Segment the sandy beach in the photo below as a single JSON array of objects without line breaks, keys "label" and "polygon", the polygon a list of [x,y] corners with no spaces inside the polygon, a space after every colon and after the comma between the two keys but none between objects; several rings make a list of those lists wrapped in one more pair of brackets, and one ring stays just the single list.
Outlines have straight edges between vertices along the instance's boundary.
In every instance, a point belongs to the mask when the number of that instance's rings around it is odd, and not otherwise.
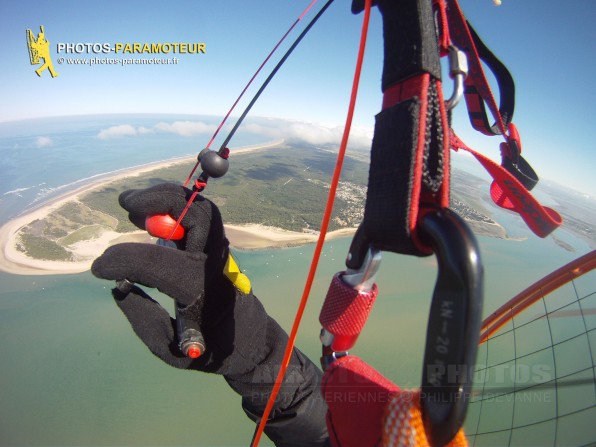
[{"label": "sandy beach", "polygon": [[[72,249],[79,262],[64,262],[40,260],[32,258],[17,250],[16,245],[16,237],[21,228],[38,219],[43,219],[69,201],[77,200],[84,194],[92,190],[100,188],[112,182],[127,178],[138,176],[144,173],[182,163],[193,163],[195,157],[165,161],[146,165],[92,181],[74,190],[67,192],[8,222],[0,228],[0,270],[11,274],[30,275],[73,274],[89,270],[92,261],[105,250],[108,246],[124,242],[139,242],[154,243],[155,239],[143,231],[125,234],[109,231],[105,231],[97,238],[77,243]],[[239,249],[257,249],[296,246],[316,242],[319,234],[287,231],[283,229],[254,224],[248,225],[226,225],[225,230],[232,247]],[[283,140],[260,145],[240,148],[233,151],[234,154],[270,149],[284,143]],[[343,229],[328,234],[327,238],[341,237],[353,234],[354,229]]]},{"label": "sandy beach", "polygon": [[[247,250],[252,249],[278,248],[302,245],[317,242],[320,233],[315,233],[297,232],[284,230],[280,228],[272,227],[256,224],[249,224],[247,225],[225,225],[225,232],[232,248],[243,249]],[[346,228],[327,233],[325,240],[348,236],[354,234],[356,230],[355,228]]]}]

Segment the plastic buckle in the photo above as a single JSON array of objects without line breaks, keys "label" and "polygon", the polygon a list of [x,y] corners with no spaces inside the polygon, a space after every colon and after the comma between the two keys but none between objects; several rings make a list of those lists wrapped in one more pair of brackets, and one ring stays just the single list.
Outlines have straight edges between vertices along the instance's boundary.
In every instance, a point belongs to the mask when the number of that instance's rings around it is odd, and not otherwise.
[{"label": "plastic buckle", "polygon": [[421,220],[419,226],[424,242],[431,246],[437,257],[438,273],[429,314],[421,391],[421,407],[426,434],[432,445],[445,445],[455,436],[463,424],[470,396],[481,322],[483,294],[483,270],[478,246],[474,235],[462,218],[449,209],[430,210]]},{"label": "plastic buckle", "polygon": [[522,150],[521,145],[521,140],[517,129],[513,123],[508,125],[509,136],[506,143],[501,143],[501,158],[502,156],[501,166],[514,176],[528,191],[532,190],[538,182],[538,177],[536,173],[530,165],[521,155]]}]

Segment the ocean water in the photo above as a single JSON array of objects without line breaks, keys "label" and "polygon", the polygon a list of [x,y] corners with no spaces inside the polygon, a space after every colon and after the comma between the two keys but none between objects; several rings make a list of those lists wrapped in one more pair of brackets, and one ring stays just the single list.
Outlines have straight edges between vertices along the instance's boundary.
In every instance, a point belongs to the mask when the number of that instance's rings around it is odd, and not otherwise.
[{"label": "ocean water", "polygon": [[[222,118],[216,117],[177,115],[109,115],[34,119],[23,121],[0,123],[0,219],[2,223],[26,209],[83,184],[100,176],[157,161],[198,154],[206,145]],[[231,148],[266,142],[269,138],[240,130],[231,143]],[[211,148],[217,150],[217,145],[218,139]],[[220,133],[225,134],[226,126]]]},{"label": "ocean water", "polygon": [[[19,276],[0,273],[0,446],[78,445],[85,446],[164,445],[236,446],[249,444],[255,426],[242,413],[239,399],[218,376],[172,369],[151,355],[134,334],[111,298],[109,282],[96,279],[89,272],[75,275]],[[156,133],[102,141],[96,137],[102,129],[125,124],[148,129],[160,122],[191,119],[187,117],[157,116],[114,116],[0,124],[0,224],[68,189],[80,180],[135,165],[194,153],[208,140],[207,134],[190,137]],[[353,353],[360,356],[402,387],[416,387],[420,382],[427,316],[436,274],[435,258],[416,258],[384,254],[377,282],[380,290],[374,309]],[[586,244],[567,233],[563,236],[577,251],[565,251],[550,238],[543,240],[533,236],[517,221],[504,212],[499,214],[510,233],[524,240],[502,240],[484,237],[478,238],[485,267],[485,316],[528,285],[589,250]],[[301,295],[314,247],[310,245],[296,248],[235,252],[241,267],[251,279],[256,293],[270,314],[289,330]],[[327,242],[296,344],[317,363],[320,352],[318,315],[332,274],[343,269],[350,240],[345,238]],[[239,135],[238,146],[266,141],[265,137]],[[583,351],[571,351],[567,358],[570,363],[579,362]],[[494,420],[511,423],[511,416],[494,411]],[[541,343],[543,333],[529,334],[527,343]],[[167,309],[172,307],[169,298],[155,294]],[[591,424],[578,427],[590,436],[594,429]],[[199,117],[203,121],[217,124],[217,118]],[[51,142],[45,145],[38,137],[47,137]],[[543,406],[535,405],[531,411],[542,411]],[[272,445],[265,438],[261,445]]]}]

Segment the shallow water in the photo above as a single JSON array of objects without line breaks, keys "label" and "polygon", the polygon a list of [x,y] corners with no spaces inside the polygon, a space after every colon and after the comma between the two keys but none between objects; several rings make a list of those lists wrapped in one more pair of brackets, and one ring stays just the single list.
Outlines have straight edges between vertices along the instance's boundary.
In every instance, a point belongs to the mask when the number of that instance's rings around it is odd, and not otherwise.
[{"label": "shallow water", "polygon": [[[0,429],[2,445],[246,445],[252,434],[253,427],[241,410],[237,396],[217,376],[175,370],[152,356],[135,336],[112,300],[108,289],[113,285],[85,274],[62,276],[1,276],[0,309]],[[434,260],[385,255],[378,278],[380,293],[368,323],[354,351],[403,388],[419,385],[427,315],[435,274]],[[313,246],[288,249],[236,252],[239,262],[251,279],[257,294],[268,310],[285,328],[289,330],[302,288]],[[481,238],[486,268],[486,313],[531,281],[559,266],[563,257],[553,249],[545,251],[519,275],[523,243]],[[316,362],[320,353],[318,314],[331,275],[341,268],[349,240],[331,241],[326,247],[298,339],[298,346]],[[528,335],[540,343],[542,333]],[[171,305],[167,298],[162,298],[165,306]]]}]

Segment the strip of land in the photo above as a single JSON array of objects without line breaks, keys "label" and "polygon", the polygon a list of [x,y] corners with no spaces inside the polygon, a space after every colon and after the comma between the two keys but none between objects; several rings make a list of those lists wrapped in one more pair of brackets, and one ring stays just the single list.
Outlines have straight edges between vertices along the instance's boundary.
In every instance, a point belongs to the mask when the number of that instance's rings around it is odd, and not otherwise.
[{"label": "strip of land", "polygon": [[[124,242],[138,242],[155,243],[155,239],[143,231],[122,234],[115,231],[103,231],[99,235],[88,240],[82,240],[69,247],[77,260],[72,262],[35,259],[18,249],[18,233],[24,227],[37,220],[43,220],[66,203],[76,201],[86,193],[103,187],[115,181],[137,176],[151,171],[163,169],[176,164],[192,162],[192,159],[177,159],[147,165],[90,182],[72,191],[66,193],[17,218],[13,219],[0,228],[0,270],[8,273],[26,275],[63,274],[80,273],[88,270],[93,260],[111,245]],[[226,225],[226,234],[232,247],[239,249],[259,249],[295,246],[315,242],[318,238],[318,232],[295,232],[257,224],[248,225]],[[235,154],[268,149],[278,146],[281,142],[277,141],[265,145],[253,146],[234,150]],[[342,229],[328,234],[328,238],[345,236],[353,233],[354,229]]]},{"label": "strip of land", "polygon": [[[150,164],[81,181],[79,187],[49,201],[10,221],[0,228],[0,271],[24,275],[79,273],[89,269],[93,260],[111,245],[127,241],[155,243],[154,239],[128,222],[127,213],[118,206],[117,197],[120,192],[130,188],[143,188],[157,182],[178,181],[196,161],[189,157]],[[326,170],[330,165],[331,156],[318,148],[302,149],[298,157],[293,146],[281,140],[262,145],[247,147],[234,150],[234,154],[246,154],[235,171],[205,195],[220,207],[226,223],[226,234],[233,248],[245,250],[296,246],[316,242],[319,237],[317,230],[325,192],[328,187]],[[366,168],[360,160],[344,168],[345,180],[339,183],[331,228],[336,230],[328,234],[328,238],[351,235],[361,221],[366,194]],[[488,216],[478,198],[469,196],[465,191],[478,189],[477,181],[464,176],[462,182],[465,187],[452,201],[452,208],[467,221],[477,235],[502,238],[508,238],[506,230]]]}]

